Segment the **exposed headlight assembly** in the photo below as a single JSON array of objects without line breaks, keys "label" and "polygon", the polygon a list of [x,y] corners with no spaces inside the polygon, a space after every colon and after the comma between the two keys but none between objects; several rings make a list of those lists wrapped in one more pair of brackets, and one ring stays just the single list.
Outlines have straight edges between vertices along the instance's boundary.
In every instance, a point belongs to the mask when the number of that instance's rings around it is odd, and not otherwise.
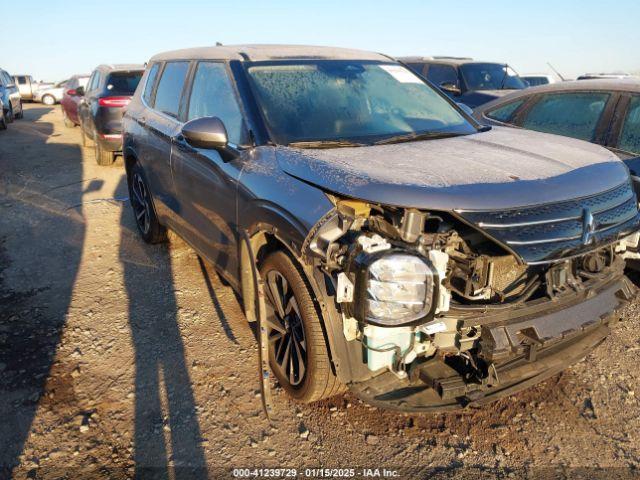
[{"label": "exposed headlight assembly", "polygon": [[423,323],[434,315],[440,282],[439,275],[430,260],[409,253],[389,251],[372,255],[362,253],[356,260],[357,266],[355,303],[356,317],[374,325],[392,327]]}]

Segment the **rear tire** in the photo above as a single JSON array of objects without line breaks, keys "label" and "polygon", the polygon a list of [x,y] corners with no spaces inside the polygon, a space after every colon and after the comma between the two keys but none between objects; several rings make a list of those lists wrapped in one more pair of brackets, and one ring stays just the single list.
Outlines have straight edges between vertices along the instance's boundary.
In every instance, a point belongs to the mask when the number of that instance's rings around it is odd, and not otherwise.
[{"label": "rear tire", "polygon": [[113,164],[115,160],[115,153],[104,149],[100,146],[98,142],[94,139],[94,144],[96,161],[98,165],[103,166],[109,166]]},{"label": "rear tire", "polygon": [[139,163],[135,163],[127,175],[130,202],[138,230],[144,241],[151,244],[162,243],[167,240],[167,230],[158,220],[153,203],[153,201],[144,172]]},{"label": "rear tire", "polygon": [[52,106],[56,104],[55,96],[54,98],[52,95],[46,95],[42,96],[42,103],[48,106]]},{"label": "rear tire", "polygon": [[63,117],[64,125],[68,128],[73,128],[77,125],[74,122],[69,119],[66,113],[63,108]]},{"label": "rear tire", "polygon": [[4,109],[1,104],[1,101],[0,104],[0,130],[5,130],[7,129],[7,125],[6,116]]},{"label": "rear tire", "polygon": [[20,108],[19,113],[16,113],[15,115],[15,119],[23,119],[24,115],[24,106],[21,100],[19,104]]},{"label": "rear tire", "polygon": [[[271,368],[279,382],[291,397],[300,402],[308,403],[331,397],[344,391],[345,387],[333,373],[321,323],[311,292],[301,273],[288,255],[282,251],[276,251],[267,257],[260,267],[260,274],[264,281],[267,306],[267,326],[269,338],[269,357]],[[300,366],[302,362],[304,369]]]}]

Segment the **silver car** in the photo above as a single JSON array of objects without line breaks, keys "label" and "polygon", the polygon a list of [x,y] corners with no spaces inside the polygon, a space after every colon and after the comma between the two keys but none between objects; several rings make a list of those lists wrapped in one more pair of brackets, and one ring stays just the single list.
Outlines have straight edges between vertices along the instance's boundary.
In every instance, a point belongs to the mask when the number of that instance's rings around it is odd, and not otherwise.
[{"label": "silver car", "polygon": [[33,97],[34,101],[42,103],[46,105],[54,105],[60,102],[62,99],[64,92],[68,79],[66,79],[52,86],[43,88],[36,91]]}]

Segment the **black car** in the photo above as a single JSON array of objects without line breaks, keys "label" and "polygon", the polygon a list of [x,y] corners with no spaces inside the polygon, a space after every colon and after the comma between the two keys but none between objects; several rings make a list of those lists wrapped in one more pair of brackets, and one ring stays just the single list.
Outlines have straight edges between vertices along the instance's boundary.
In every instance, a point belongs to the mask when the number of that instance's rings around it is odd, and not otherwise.
[{"label": "black car", "polygon": [[83,145],[87,145],[87,138],[94,142],[96,160],[99,165],[111,165],[115,159],[115,155],[122,151],[122,115],[137,87],[144,70],[143,65],[100,65],[92,73],[86,88],[81,87],[75,88],[75,95],[82,97],[78,105],[78,117],[82,133]]},{"label": "black car", "polygon": [[23,107],[19,90],[13,78],[4,70],[0,68],[0,130],[6,129],[8,124],[14,121],[14,119],[19,119],[23,117]]},{"label": "black car", "polygon": [[608,150],[585,142],[518,129],[480,126],[444,94],[404,66],[381,54],[332,48],[289,46],[223,46],[169,52],[154,56],[124,116],[124,157],[132,209],[141,235],[148,243],[165,241],[168,227],[178,233],[232,285],[242,298],[247,319],[259,322],[260,351],[281,385],[295,399],[309,403],[349,389],[372,404],[395,409],[424,411],[480,404],[534,384],[582,358],[605,339],[616,317],[612,314],[635,293],[616,247],[640,229],[640,216],[626,166]]},{"label": "black car", "polygon": [[402,62],[445,92],[449,96],[457,102],[462,103],[473,109],[478,106],[514,91],[524,89],[528,86],[509,65],[501,63],[476,61],[470,58],[446,57],[401,57],[397,60]]}]

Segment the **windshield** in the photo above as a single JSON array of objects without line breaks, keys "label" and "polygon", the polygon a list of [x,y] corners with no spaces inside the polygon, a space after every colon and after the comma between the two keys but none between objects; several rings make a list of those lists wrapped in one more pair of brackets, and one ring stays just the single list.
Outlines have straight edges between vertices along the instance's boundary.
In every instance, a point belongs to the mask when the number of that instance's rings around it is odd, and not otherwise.
[{"label": "windshield", "polygon": [[471,63],[461,65],[460,68],[468,90],[472,91],[481,90],[523,89],[527,86],[514,70],[508,65],[493,63]]},{"label": "windshield", "polygon": [[412,72],[401,65],[388,63],[336,60],[281,62],[262,62],[250,64],[247,70],[260,108],[273,140],[279,144],[320,141],[337,141],[369,144],[381,139],[403,135],[430,133],[457,134],[475,133],[476,129],[450,104]]}]

